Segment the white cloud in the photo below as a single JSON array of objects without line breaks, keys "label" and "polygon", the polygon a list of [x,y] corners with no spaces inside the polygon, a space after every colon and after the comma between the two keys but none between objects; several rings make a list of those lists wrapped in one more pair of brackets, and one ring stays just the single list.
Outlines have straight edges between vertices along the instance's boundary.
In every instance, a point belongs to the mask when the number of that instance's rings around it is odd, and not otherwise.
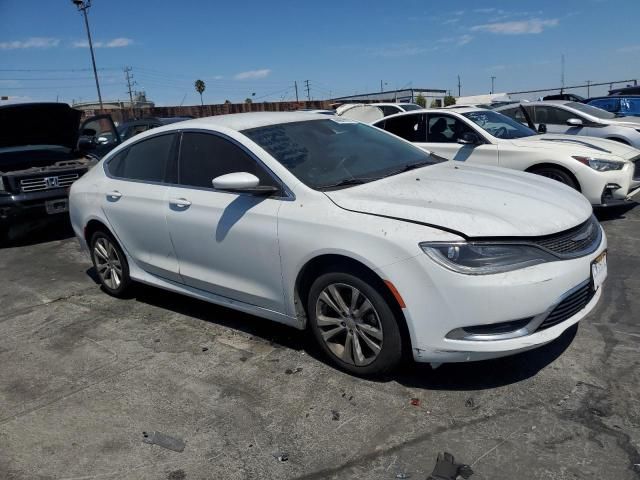
[{"label": "white cloud", "polygon": [[216,75],[211,78],[214,80],[220,80],[224,78],[224,76],[220,75]]},{"label": "white cloud", "polygon": [[420,45],[412,44],[403,44],[394,44],[386,46],[365,49],[370,56],[379,57],[384,57],[391,58],[395,57],[414,56],[438,50],[440,48],[436,46],[427,47]]},{"label": "white cloud", "polygon": [[[93,48],[116,48],[127,47],[135,42],[131,39],[123,37],[119,37],[108,41],[101,41],[93,42]],[[75,48],[88,48],[89,44],[87,40],[73,42],[72,46]]]},{"label": "white cloud", "polygon": [[56,38],[40,37],[32,37],[22,41],[14,41],[0,42],[0,50],[24,49],[35,48],[49,48],[56,47],[60,44],[60,40]]},{"label": "white cloud", "polygon": [[559,19],[541,19],[535,18],[526,20],[484,24],[482,25],[477,25],[471,28],[471,31],[476,31],[487,32],[497,34],[513,35],[526,34],[540,34],[545,28],[558,26],[559,22]]},{"label": "white cloud", "polygon": [[473,10],[476,13],[485,13],[483,14],[495,12],[497,10],[494,8],[477,8]]},{"label": "white cloud", "polygon": [[271,69],[260,69],[256,70],[248,71],[238,73],[233,77],[237,80],[255,79],[259,79],[267,77],[271,73]]},{"label": "white cloud", "polygon": [[640,52],[640,45],[627,45],[629,46],[625,46],[618,49],[618,52],[625,53]]},{"label": "white cloud", "polygon": [[438,40],[439,43],[454,43],[459,46],[461,46],[465,45],[469,43],[473,40],[474,36],[467,34],[462,35],[453,37],[445,37]]}]

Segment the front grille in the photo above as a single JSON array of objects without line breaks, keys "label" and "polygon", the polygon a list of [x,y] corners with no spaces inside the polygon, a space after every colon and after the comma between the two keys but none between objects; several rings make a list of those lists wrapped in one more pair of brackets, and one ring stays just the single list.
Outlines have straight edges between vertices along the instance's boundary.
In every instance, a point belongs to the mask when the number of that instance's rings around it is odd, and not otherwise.
[{"label": "front grille", "polygon": [[71,186],[71,184],[79,178],[79,173],[72,173],[70,174],[63,174],[55,176],[37,177],[20,180],[20,190],[23,192],[30,192],[46,190],[58,188],[65,188]]},{"label": "front grille", "polygon": [[600,243],[601,237],[601,227],[593,215],[585,223],[566,231],[533,240],[536,245],[548,250],[561,257],[575,257],[589,254],[596,250]]},{"label": "front grille", "polygon": [[551,312],[540,325],[537,330],[543,330],[558,324],[568,319],[577,313],[585,307],[593,297],[594,292],[590,282],[586,282],[562,300]]}]

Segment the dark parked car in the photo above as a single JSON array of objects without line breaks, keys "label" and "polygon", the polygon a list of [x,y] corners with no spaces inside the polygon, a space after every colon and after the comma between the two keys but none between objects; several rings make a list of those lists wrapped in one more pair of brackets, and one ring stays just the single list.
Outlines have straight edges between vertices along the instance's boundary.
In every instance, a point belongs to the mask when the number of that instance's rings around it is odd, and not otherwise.
[{"label": "dark parked car", "polygon": [[563,100],[577,102],[581,102],[585,101],[585,98],[579,95],[568,93],[561,93],[559,94],[549,95],[542,98],[543,101],[550,100]]},{"label": "dark parked car", "polygon": [[183,117],[146,118],[128,121],[121,124],[117,127],[121,142],[127,140],[138,134],[153,128],[191,119],[194,117],[183,116]]},{"label": "dark parked car", "polygon": [[98,152],[115,147],[120,141],[110,116],[93,117],[83,124],[80,139],[79,132],[81,112],[63,103],[28,103],[0,106],[0,240],[4,237],[11,225],[18,220],[24,218],[62,214],[68,212],[68,194],[70,185],[87,172],[97,162]]},{"label": "dark parked car", "polygon": [[623,96],[614,95],[616,96],[598,97],[590,99],[586,102],[589,105],[605,110],[614,114],[619,117],[630,116],[640,116],[640,95],[633,96],[627,95]]},{"label": "dark parked car", "polygon": [[609,94],[610,96],[619,95],[640,95],[640,86],[629,86],[625,87],[609,90]]}]

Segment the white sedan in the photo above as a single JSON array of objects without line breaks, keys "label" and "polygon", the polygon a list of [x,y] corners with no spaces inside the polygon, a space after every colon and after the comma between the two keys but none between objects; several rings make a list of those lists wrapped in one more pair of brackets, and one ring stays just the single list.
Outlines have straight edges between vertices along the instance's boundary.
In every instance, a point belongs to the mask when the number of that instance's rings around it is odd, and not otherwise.
[{"label": "white sedan", "polygon": [[449,160],[462,161],[478,165],[499,166],[539,174],[561,182],[579,191],[594,205],[603,206],[618,205],[630,199],[640,191],[640,150],[614,141],[600,138],[546,134],[540,135],[531,129],[508,117],[494,111],[473,107],[461,107],[456,109],[429,109],[398,114],[376,121],[373,125],[395,134]]},{"label": "white sedan", "polygon": [[70,216],[76,235],[90,254],[105,292],[121,296],[136,282],[145,283],[310,331],[328,357],[341,368],[357,374],[374,374],[393,368],[407,352],[418,361],[436,364],[498,357],[529,349],[552,341],[590,312],[599,300],[606,271],[606,238],[587,201],[574,190],[545,178],[504,170],[442,161],[402,139],[365,124],[317,114],[293,113],[248,113],[191,120],[143,132],[110,152],[95,168],[73,184],[70,194]]}]

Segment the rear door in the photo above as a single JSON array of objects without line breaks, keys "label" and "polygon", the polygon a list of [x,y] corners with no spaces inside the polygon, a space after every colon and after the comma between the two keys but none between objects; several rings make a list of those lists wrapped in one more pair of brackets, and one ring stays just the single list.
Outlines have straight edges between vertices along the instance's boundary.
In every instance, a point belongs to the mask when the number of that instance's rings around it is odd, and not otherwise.
[{"label": "rear door", "polygon": [[98,115],[90,118],[84,121],[80,127],[78,148],[85,153],[101,158],[114,148],[121,143],[121,139],[116,128],[111,115]]},{"label": "rear door", "polygon": [[152,274],[174,281],[179,281],[178,264],[167,226],[166,216],[168,211],[167,200],[168,187],[166,182],[168,177],[172,159],[176,154],[178,134],[168,133],[147,138],[135,143],[108,160],[104,165],[107,176],[102,203],[102,207],[114,233],[126,251],[142,269]]}]

